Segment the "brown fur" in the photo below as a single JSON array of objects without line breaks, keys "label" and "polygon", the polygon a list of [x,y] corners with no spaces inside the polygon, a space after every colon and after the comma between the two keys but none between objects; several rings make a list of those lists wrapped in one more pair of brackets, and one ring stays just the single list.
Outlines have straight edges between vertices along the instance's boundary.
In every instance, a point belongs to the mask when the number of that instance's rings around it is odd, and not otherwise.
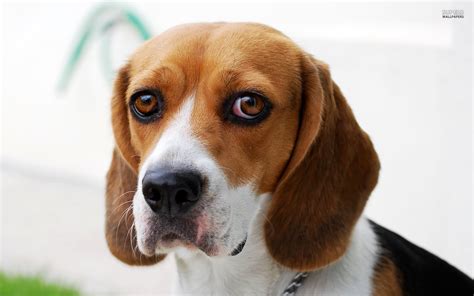
[{"label": "brown fur", "polygon": [[[131,169],[127,176],[134,179],[142,161],[147,157],[181,104],[190,96],[196,97],[190,127],[223,169],[232,186],[236,186],[252,180],[256,182],[258,193],[272,192],[273,196],[268,215],[269,220],[264,226],[267,247],[276,261],[290,268],[306,270],[322,267],[338,259],[346,250],[352,230],[377,179],[379,163],[368,136],[358,126],[343,96],[331,79],[327,66],[311,58],[289,39],[274,29],[258,24],[219,24],[196,24],[176,27],[145,43],[131,58],[129,64],[119,72],[112,101],[112,120],[118,153],[114,160],[128,163],[118,168]],[[249,89],[260,89],[271,101],[273,105],[270,116],[256,126],[241,126],[222,120],[222,107],[224,99],[234,92]],[[165,109],[162,118],[149,124],[143,124],[133,119],[128,108],[128,101],[132,93],[141,88],[159,88],[165,98]],[[136,181],[116,180],[117,174],[111,173],[117,165],[113,160],[109,174],[107,200],[113,200],[128,190],[136,190]],[[120,246],[120,241],[111,240],[110,231],[118,218],[112,216],[107,232],[109,246],[119,258],[129,258],[130,248]],[[121,182],[128,182],[130,188],[113,189]],[[108,213],[113,202],[108,202]]]},{"label": "brown fur", "polygon": [[399,296],[403,295],[400,280],[397,269],[393,261],[384,256],[380,257],[373,278],[373,295],[378,296]]}]

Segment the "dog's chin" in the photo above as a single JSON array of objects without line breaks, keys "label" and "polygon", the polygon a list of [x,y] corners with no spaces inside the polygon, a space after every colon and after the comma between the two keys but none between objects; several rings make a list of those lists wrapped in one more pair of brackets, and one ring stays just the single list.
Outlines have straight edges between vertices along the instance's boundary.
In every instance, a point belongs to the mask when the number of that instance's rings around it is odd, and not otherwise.
[{"label": "dog's chin", "polygon": [[216,243],[213,242],[213,240],[206,236],[198,239],[190,238],[186,237],[186,235],[172,232],[162,236],[160,240],[157,243],[156,252],[161,253],[169,253],[175,251],[179,248],[184,248],[192,252],[198,252],[200,251],[204,253],[208,256],[219,256],[219,248]]}]

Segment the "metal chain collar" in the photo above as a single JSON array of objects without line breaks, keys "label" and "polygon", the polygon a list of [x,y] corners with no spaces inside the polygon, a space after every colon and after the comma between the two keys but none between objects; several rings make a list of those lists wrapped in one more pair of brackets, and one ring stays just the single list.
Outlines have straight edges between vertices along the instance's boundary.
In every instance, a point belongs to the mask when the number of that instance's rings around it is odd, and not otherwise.
[{"label": "metal chain collar", "polygon": [[296,274],[285,289],[282,294],[282,296],[294,296],[296,293],[299,287],[303,285],[304,280],[308,277],[309,273],[307,272],[298,272],[300,273],[296,273]]}]

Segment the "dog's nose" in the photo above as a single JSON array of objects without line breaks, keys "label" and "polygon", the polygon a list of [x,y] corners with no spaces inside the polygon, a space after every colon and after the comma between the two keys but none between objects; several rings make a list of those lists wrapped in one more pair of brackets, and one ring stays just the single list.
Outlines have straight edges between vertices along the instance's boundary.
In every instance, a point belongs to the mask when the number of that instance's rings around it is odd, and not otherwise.
[{"label": "dog's nose", "polygon": [[199,200],[201,193],[202,182],[199,174],[192,171],[182,171],[178,172],[167,169],[148,171],[143,178],[142,189],[146,202],[155,213],[167,215],[173,217],[186,212]]}]

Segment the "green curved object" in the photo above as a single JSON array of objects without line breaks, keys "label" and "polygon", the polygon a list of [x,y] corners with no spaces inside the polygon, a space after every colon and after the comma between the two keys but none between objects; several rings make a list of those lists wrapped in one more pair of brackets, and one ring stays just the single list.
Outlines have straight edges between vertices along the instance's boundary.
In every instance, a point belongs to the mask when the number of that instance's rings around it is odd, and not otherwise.
[{"label": "green curved object", "polygon": [[[115,26],[119,23],[125,23],[131,26],[139,35],[144,41],[151,37],[150,31],[142,20],[134,11],[127,7],[113,4],[103,4],[94,9],[85,20],[80,31],[78,41],[74,46],[60,77],[57,89],[64,92],[67,88],[74,72],[82,55],[86,48],[91,42],[93,35],[99,32],[102,39],[101,54],[102,67],[107,80],[112,82],[113,74],[112,64],[110,58],[110,33]],[[110,14],[113,17],[110,19]]]}]

